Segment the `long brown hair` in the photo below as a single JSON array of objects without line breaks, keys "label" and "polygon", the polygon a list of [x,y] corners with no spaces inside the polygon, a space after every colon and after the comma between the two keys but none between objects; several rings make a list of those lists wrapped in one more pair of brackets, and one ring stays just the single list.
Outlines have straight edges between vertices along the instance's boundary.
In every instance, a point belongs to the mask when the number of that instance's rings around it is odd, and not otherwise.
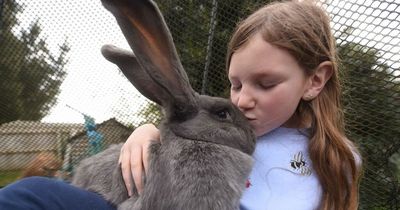
[{"label": "long brown hair", "polygon": [[335,41],[331,31],[329,18],[325,11],[314,2],[308,1],[287,1],[267,5],[261,8],[240,23],[232,37],[228,47],[227,60],[227,70],[232,56],[240,47],[245,45],[255,34],[261,34],[264,40],[271,44],[286,50],[295,58],[308,76],[313,75],[319,64],[325,61],[331,61],[333,70],[332,77],[328,80],[323,89],[316,98],[310,101],[300,100],[296,113],[300,118],[311,119],[311,129],[309,147],[309,152],[313,167],[319,178],[323,191],[320,209],[332,209],[345,210],[358,208],[358,187],[361,168],[360,156],[355,146],[345,136],[343,117],[341,105],[341,90],[336,53]]}]

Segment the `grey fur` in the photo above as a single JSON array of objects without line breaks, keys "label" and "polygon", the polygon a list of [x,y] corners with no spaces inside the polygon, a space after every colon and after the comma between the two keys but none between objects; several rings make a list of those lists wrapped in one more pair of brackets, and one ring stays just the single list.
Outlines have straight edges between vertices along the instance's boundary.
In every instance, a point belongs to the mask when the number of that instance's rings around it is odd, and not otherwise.
[{"label": "grey fur", "polygon": [[149,168],[143,193],[139,196],[135,188],[133,189],[134,195],[129,199],[122,177],[118,161],[121,145],[114,145],[102,152],[82,161],[76,169],[72,184],[101,194],[105,199],[114,204],[120,209],[133,209],[156,210],[161,209],[188,210],[206,210],[210,209],[227,210],[237,209],[241,195],[245,187],[245,183],[252,167],[252,155],[255,145],[255,136],[245,117],[229,100],[197,94],[191,87],[186,74],[180,62],[173,43],[172,38],[160,12],[154,2],[140,0],[102,0],[103,4],[115,17],[136,56],[132,52],[123,50],[113,46],[107,45],[102,48],[103,55],[112,62],[118,65],[127,78],[143,95],[162,106],[165,111],[165,116],[160,126],[161,142],[154,142],[149,149]]}]

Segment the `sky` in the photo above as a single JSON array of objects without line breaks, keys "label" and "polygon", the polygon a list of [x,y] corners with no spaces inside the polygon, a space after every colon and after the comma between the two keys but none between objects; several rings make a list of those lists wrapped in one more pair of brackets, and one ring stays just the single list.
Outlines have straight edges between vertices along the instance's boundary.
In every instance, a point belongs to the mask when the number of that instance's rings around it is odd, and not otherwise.
[{"label": "sky", "polygon": [[[58,97],[57,104],[51,109],[50,114],[41,121],[45,122],[82,123],[84,119],[80,113],[67,107],[67,105],[79,111],[94,117],[97,123],[116,116],[119,121],[129,124],[139,120],[134,113],[149,101],[140,95],[118,70],[116,66],[105,60],[100,53],[101,46],[105,44],[112,44],[129,50],[129,47],[116,23],[112,15],[102,7],[100,0],[92,0],[88,1],[78,0],[17,0],[24,5],[25,10],[18,17],[21,22],[20,26],[15,28],[16,33],[22,28],[28,28],[30,23],[38,19],[43,29],[42,33],[51,51],[57,54],[59,46],[67,39],[71,49],[68,54],[69,61],[66,67],[67,75],[61,87],[61,91]],[[349,39],[353,41],[379,48],[387,52],[384,55],[393,69],[400,69],[400,64],[391,61],[400,61],[400,15],[400,0],[387,0],[385,4],[377,0],[328,0],[332,6],[327,8],[334,22],[339,22],[348,25],[352,24],[359,25]],[[333,28],[337,31],[341,30],[342,25],[332,24]],[[368,9],[369,5],[377,8],[374,10]],[[365,41],[370,39],[380,41],[370,42]],[[389,21],[382,21],[381,17],[389,19]],[[380,10],[389,10],[393,12],[389,13]],[[400,75],[397,71],[394,75]]]},{"label": "sky", "polygon": [[[128,45],[119,29],[113,16],[101,6],[100,1],[64,0],[20,0],[25,9],[19,16],[21,28],[28,28],[30,23],[38,18],[42,28],[42,33],[51,51],[58,54],[58,48],[66,39],[71,47],[68,64],[66,65],[67,75],[61,87],[61,91],[57,103],[46,117],[41,121],[48,122],[83,122],[83,118],[79,111],[95,118],[96,122],[101,122],[115,116],[125,123],[129,123],[135,120],[135,116],[132,116],[140,106],[147,103],[145,98],[141,96],[120,72],[116,66],[104,59],[100,52],[101,45],[112,44],[129,50]],[[16,32],[20,29],[15,27]],[[72,106],[75,110],[68,108]]]},{"label": "sky", "polygon": [[337,24],[332,24],[332,28],[337,32],[336,34],[344,29],[344,25],[352,25],[357,26],[347,40],[351,41],[379,49],[385,54],[383,56],[386,63],[391,66],[392,69],[397,69],[397,72],[393,72],[396,76],[400,75],[400,11],[400,0],[327,0],[331,4],[327,8],[327,10],[331,15],[332,22]]}]

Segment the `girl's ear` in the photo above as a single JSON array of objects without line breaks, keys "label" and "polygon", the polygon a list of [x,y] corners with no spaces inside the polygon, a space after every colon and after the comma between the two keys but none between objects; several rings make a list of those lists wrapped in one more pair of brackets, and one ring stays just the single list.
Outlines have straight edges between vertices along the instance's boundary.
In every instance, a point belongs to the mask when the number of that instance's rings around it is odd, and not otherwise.
[{"label": "girl's ear", "polygon": [[303,95],[302,99],[306,101],[309,101],[313,99],[321,92],[324,87],[326,83],[331,77],[333,73],[333,66],[331,61],[325,61],[321,63],[320,63],[316,70],[315,70],[314,74],[309,77],[309,86],[305,91]]}]

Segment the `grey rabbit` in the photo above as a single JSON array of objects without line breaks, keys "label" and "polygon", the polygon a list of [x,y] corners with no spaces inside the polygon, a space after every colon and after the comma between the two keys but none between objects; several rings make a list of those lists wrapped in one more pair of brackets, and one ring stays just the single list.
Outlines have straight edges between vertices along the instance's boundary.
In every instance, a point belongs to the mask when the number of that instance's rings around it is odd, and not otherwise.
[{"label": "grey rabbit", "polygon": [[247,178],[252,168],[252,156],[255,146],[255,136],[247,120],[240,111],[227,99],[202,95],[195,92],[190,85],[188,78],[181,64],[168,28],[157,6],[153,1],[143,0],[102,0],[103,5],[114,15],[122,31],[134,53],[109,45],[102,46],[102,54],[110,61],[116,64],[133,85],[146,97],[162,107],[165,115],[160,127],[160,142],[153,142],[149,148],[149,168],[146,177],[144,190],[139,197],[135,188],[133,196],[129,198],[123,181],[120,166],[118,162],[121,145],[114,145],[98,154],[83,160],[76,169],[72,182],[73,185],[97,192],[120,209],[135,209],[154,210],[163,209],[186,210],[229,210],[238,209],[240,198],[245,187]]}]

